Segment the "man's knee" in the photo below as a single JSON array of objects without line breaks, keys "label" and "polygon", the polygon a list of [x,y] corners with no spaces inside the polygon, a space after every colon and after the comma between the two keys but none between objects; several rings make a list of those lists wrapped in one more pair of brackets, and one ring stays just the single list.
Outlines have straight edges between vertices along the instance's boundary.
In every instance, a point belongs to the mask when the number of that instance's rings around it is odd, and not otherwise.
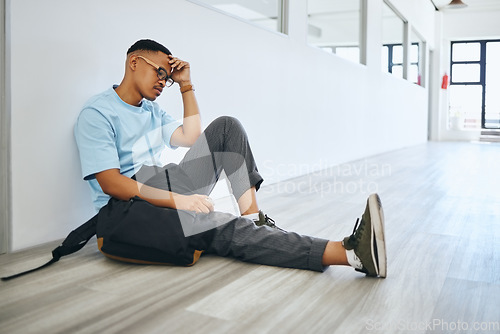
[{"label": "man's knee", "polygon": [[233,130],[237,128],[239,129],[243,129],[243,127],[240,121],[236,118],[232,116],[221,116],[217,118],[211,123],[211,125],[224,131],[229,131],[227,130],[233,129]]}]

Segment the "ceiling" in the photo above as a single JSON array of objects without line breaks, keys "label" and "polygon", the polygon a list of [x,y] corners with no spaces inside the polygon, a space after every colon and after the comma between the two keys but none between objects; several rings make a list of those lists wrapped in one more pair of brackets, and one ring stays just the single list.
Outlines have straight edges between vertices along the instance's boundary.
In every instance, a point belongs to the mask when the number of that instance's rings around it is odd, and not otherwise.
[{"label": "ceiling", "polygon": [[447,8],[447,6],[451,0],[432,0],[436,7],[441,11],[451,12],[457,11],[461,12],[468,11],[483,11],[496,10],[500,10],[500,0],[461,0],[468,5],[466,8],[455,9],[451,9]]}]

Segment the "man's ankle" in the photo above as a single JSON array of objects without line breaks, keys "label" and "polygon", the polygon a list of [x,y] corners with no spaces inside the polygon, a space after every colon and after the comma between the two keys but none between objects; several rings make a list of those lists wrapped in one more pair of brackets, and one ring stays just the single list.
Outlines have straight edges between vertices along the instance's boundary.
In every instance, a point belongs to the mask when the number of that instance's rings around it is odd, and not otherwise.
[{"label": "man's ankle", "polygon": [[323,256],[322,263],[324,265],[343,265],[348,266],[350,265],[348,261],[346,251],[341,242],[337,241],[329,241],[326,246]]}]

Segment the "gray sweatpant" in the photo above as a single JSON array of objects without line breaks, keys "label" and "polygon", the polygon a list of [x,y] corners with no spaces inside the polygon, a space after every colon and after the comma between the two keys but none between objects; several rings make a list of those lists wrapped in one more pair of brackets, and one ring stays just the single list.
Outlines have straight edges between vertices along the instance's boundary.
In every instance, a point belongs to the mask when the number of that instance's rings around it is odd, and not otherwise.
[{"label": "gray sweatpant", "polygon": [[[170,164],[164,167],[151,178],[151,174],[146,176],[136,175],[138,180],[151,186],[183,194],[202,194],[209,195],[224,169],[229,180],[236,199],[253,186],[258,190],[263,179],[259,173],[251,151],[247,136],[241,124],[237,119],[230,117],[220,117],[213,121],[206,129],[197,141],[188,151],[182,161],[178,164]],[[284,267],[321,271],[325,268],[321,263],[327,240],[300,235],[292,232],[285,232],[265,226],[259,227],[254,224],[252,220],[241,217],[236,217],[227,213],[213,212],[209,214],[200,214],[196,217],[197,223],[212,222],[216,226],[210,235],[213,237],[206,252],[223,256],[230,256],[248,262]]]}]

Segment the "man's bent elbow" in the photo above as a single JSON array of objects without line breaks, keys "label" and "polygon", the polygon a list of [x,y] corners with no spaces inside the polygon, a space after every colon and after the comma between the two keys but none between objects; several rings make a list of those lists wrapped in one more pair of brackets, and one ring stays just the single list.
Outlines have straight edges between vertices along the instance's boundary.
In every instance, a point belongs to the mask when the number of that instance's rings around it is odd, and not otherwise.
[{"label": "man's bent elbow", "polygon": [[185,147],[189,147],[193,146],[200,136],[202,132],[200,130],[199,132],[193,133],[184,133],[184,135],[182,139],[182,143],[181,146]]},{"label": "man's bent elbow", "polygon": [[201,133],[196,136],[193,136],[188,139],[188,147],[190,147],[194,145],[198,139]]},{"label": "man's bent elbow", "polygon": [[122,200],[128,200],[135,196],[136,191],[131,188],[133,186],[129,183],[129,179],[121,175],[118,170],[109,170],[96,174],[96,178],[103,192],[108,195],[116,198]]},{"label": "man's bent elbow", "polygon": [[119,186],[112,185],[108,185],[104,187],[101,187],[104,193],[108,195],[117,199],[124,200],[126,201],[131,199],[131,198],[135,196],[134,194],[130,194]]}]

